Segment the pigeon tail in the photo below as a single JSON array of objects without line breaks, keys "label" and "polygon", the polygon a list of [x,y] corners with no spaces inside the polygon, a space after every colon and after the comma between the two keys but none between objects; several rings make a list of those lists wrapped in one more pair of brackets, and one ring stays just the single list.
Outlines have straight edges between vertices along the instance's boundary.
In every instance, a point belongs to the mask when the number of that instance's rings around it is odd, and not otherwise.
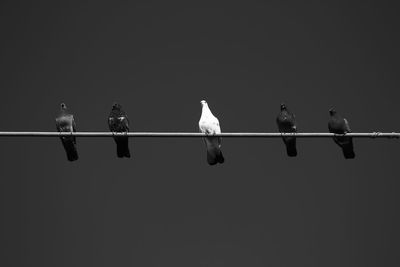
[{"label": "pigeon tail", "polygon": [[296,139],[292,137],[286,137],[288,138],[283,137],[283,140],[286,146],[287,155],[290,157],[294,157],[297,156],[296,141]]},{"label": "pigeon tail", "polygon": [[213,152],[207,151],[207,161],[209,165],[214,165],[218,163],[216,156]]},{"label": "pigeon tail", "polygon": [[225,160],[223,154],[221,150],[220,149],[220,153],[217,155],[217,159],[218,163],[222,164],[222,162],[223,164]]},{"label": "pigeon tail", "polygon": [[217,151],[213,150],[214,151],[207,151],[207,161],[209,165],[214,165],[218,163],[222,164],[223,162],[224,164],[224,158],[221,150]]},{"label": "pigeon tail", "polygon": [[297,155],[297,151],[295,143],[293,144],[288,144],[286,145],[287,155],[290,157],[296,157]]},{"label": "pigeon tail", "polygon": [[130,153],[129,148],[128,138],[126,137],[119,137],[119,138],[115,140],[117,145],[117,156],[120,158],[126,157],[129,158],[131,157]]},{"label": "pigeon tail", "polygon": [[353,143],[351,139],[351,142],[348,144],[342,147],[343,154],[346,159],[351,159],[355,158],[355,152],[354,154]]},{"label": "pigeon tail", "polygon": [[74,161],[78,160],[78,155],[76,147],[73,141],[71,140],[62,140],[62,143],[66,152],[67,156],[67,159],[70,161]]}]

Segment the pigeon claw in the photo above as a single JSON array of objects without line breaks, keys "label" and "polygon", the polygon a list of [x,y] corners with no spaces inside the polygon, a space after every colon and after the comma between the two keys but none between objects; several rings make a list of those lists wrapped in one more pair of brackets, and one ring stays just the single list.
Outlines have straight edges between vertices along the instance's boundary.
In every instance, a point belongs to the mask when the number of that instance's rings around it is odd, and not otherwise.
[{"label": "pigeon claw", "polygon": [[374,138],[378,137],[381,133],[382,132],[373,132],[372,138]]}]

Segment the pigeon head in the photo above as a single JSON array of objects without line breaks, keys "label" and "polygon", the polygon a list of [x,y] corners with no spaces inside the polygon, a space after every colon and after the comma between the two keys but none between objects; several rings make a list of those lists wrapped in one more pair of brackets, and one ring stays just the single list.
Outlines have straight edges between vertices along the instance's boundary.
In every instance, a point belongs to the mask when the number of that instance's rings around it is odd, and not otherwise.
[{"label": "pigeon head", "polygon": [[201,100],[200,102],[202,106],[208,103],[204,100]]},{"label": "pigeon head", "polygon": [[329,109],[329,112],[331,116],[335,115],[336,114],[336,110],[334,108],[330,108],[332,109]]},{"label": "pigeon head", "polygon": [[62,111],[66,110],[67,108],[67,107],[65,103],[61,103],[60,107]]},{"label": "pigeon head", "polygon": [[288,109],[287,108],[285,104],[286,103],[281,103],[280,107],[281,111]]},{"label": "pigeon head", "polygon": [[121,105],[115,102],[116,103],[113,103],[112,109],[115,110],[119,110],[123,107]]}]

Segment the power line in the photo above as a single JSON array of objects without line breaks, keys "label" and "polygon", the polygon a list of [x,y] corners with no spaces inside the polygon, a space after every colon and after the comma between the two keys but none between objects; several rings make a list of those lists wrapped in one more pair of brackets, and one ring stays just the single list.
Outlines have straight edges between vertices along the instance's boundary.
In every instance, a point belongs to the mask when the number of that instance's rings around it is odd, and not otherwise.
[{"label": "power line", "polygon": [[[60,137],[65,136],[88,137],[110,137],[117,136],[140,137],[155,137],[159,138],[174,137],[195,138],[208,136],[202,133],[182,132],[135,132],[123,133],[101,132],[50,132],[20,132],[4,131],[0,133],[0,137]],[[216,134],[212,136],[232,138],[278,138],[284,136],[289,136],[301,138],[331,138],[335,136],[344,136],[343,134],[323,133],[256,133],[236,132],[234,133],[226,133]],[[396,132],[387,133],[375,132],[370,133],[347,133],[345,136],[361,138],[400,138],[400,133]]]}]

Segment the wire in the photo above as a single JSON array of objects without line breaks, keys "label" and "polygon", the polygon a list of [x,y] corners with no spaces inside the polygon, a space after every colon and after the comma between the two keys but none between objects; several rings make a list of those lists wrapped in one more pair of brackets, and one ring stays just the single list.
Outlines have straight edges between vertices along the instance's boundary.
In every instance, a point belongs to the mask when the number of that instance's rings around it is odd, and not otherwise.
[{"label": "wire", "polygon": [[[204,137],[209,136],[202,133],[180,132],[135,132],[123,133],[101,132],[25,132],[20,132],[4,131],[0,133],[0,137],[61,137],[65,136],[88,137],[110,137],[117,136],[140,137],[155,137],[159,138],[170,137],[182,137],[189,138]],[[331,138],[335,136],[345,136],[361,138],[400,138],[400,133],[395,132],[387,133],[376,132],[368,133],[350,133],[344,134],[322,133],[254,133],[239,132],[235,133],[224,133],[212,135],[217,137],[240,138],[277,138],[285,136],[300,138]]]}]

